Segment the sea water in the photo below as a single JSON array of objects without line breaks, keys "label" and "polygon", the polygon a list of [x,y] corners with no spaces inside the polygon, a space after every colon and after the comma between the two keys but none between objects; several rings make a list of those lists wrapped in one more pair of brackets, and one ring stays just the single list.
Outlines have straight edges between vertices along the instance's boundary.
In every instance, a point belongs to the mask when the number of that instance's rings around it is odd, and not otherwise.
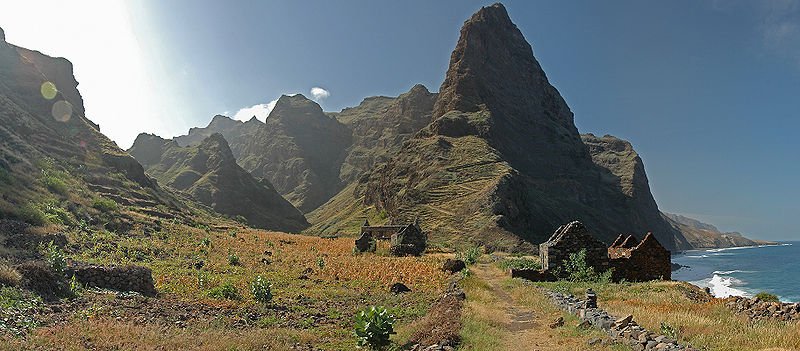
[{"label": "sea water", "polygon": [[673,280],[686,281],[699,286],[710,288],[713,295],[717,297],[738,296],[751,297],[760,292],[767,292],[777,295],[783,302],[800,302],[800,242],[783,242],[778,245],[768,246],[743,247],[686,251],[672,256],[672,262],[686,266],[672,273]]}]

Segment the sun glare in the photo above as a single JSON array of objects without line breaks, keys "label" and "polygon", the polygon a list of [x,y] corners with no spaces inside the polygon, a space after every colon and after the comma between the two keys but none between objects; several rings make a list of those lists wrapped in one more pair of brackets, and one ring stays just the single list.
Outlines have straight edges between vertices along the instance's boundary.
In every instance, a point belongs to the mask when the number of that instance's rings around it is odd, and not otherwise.
[{"label": "sun glare", "polygon": [[[23,47],[35,48],[48,55],[68,58],[73,64],[74,71],[84,103],[87,117],[100,125],[104,134],[127,148],[143,125],[159,125],[163,116],[159,116],[151,78],[134,29],[126,3],[121,1],[77,1],[29,0],[11,3],[3,3],[0,13],[0,25],[4,29],[7,42]],[[55,103],[53,107],[53,117],[61,121],[70,120],[74,111],[73,107],[64,101]],[[50,81],[41,86],[41,95],[48,100],[56,98],[58,90]]]}]

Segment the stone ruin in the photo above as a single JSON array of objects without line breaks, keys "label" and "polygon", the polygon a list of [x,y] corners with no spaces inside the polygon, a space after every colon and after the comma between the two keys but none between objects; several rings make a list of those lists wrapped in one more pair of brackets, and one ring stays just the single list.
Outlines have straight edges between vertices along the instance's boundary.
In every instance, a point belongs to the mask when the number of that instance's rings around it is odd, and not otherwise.
[{"label": "stone ruin", "polygon": [[539,253],[542,263],[542,270],[523,269],[510,271],[512,276],[535,281],[552,281],[557,279],[554,274],[569,258],[570,254],[586,249],[586,263],[600,273],[613,268],[612,279],[616,281],[624,280],[631,281],[671,280],[671,254],[656,239],[652,233],[648,233],[641,242],[631,235],[620,235],[609,248],[595,238],[585,227],[581,222],[574,221],[558,228],[547,242],[540,244]]},{"label": "stone ruin", "polygon": [[634,236],[630,235],[624,238],[621,234],[608,249],[610,267],[614,269],[613,276],[614,280],[640,281],[661,280],[671,280],[671,253],[660,244],[651,233],[647,233],[643,240],[640,243]]},{"label": "stone ruin", "polygon": [[395,225],[371,226],[367,219],[361,228],[361,234],[359,238],[355,240],[355,249],[359,252],[375,252],[377,240],[388,240],[391,242],[390,253],[395,256],[406,256],[410,255],[417,256],[421,255],[425,250],[427,246],[427,234],[423,232],[417,219],[412,224],[404,225]]},{"label": "stone ruin", "polygon": [[128,266],[107,266],[88,265],[68,268],[67,276],[74,276],[77,281],[83,285],[124,292],[131,291],[140,293],[146,296],[156,296],[157,292],[155,288],[151,270],[146,267],[130,265]]},{"label": "stone ruin", "polygon": [[590,234],[587,228],[580,221],[573,221],[558,228],[550,238],[539,246],[539,253],[542,263],[542,270],[547,271],[555,270],[568,260],[570,254],[586,249],[586,261],[589,266],[594,267],[596,272],[602,272],[607,270],[609,266],[607,248],[604,243],[598,240]]}]

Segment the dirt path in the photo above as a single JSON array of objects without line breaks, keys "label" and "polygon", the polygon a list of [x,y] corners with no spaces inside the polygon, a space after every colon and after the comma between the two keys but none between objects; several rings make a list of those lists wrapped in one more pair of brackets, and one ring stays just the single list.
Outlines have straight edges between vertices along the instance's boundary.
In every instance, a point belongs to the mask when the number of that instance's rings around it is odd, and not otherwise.
[{"label": "dirt path", "polygon": [[606,348],[599,345],[589,346],[586,341],[599,336],[592,331],[582,331],[574,328],[575,321],[568,321],[566,326],[553,329],[548,326],[564,314],[552,306],[545,296],[538,291],[529,287],[520,287],[514,288],[509,284],[507,274],[492,264],[488,263],[479,263],[471,268],[475,277],[486,283],[484,293],[490,294],[484,303],[488,301],[487,311],[493,311],[490,323],[500,330],[500,346],[502,350],[535,350],[539,351],[556,350],[602,350]]}]

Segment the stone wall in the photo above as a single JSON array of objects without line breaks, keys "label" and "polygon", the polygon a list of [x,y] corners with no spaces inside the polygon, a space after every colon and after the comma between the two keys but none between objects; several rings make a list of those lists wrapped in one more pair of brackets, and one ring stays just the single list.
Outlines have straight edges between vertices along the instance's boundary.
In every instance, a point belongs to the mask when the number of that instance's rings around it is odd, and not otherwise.
[{"label": "stone wall", "polygon": [[787,303],[763,301],[757,298],[738,297],[732,297],[727,299],[726,306],[735,312],[746,316],[752,320],[768,320],[791,321],[796,321],[800,320],[800,304],[796,303]]},{"label": "stone wall", "polygon": [[595,268],[596,271],[603,272],[607,270],[609,266],[608,257],[608,251],[606,245],[591,235],[582,223],[578,221],[574,221],[558,228],[547,242],[540,244],[539,252],[542,262],[542,269],[546,271],[555,269],[568,259],[571,253],[577,253],[585,248],[586,251],[586,260],[587,264]]},{"label": "stone wall", "polygon": [[[666,351],[675,350],[681,350],[692,351],[697,350],[690,346],[680,345],[677,341],[666,336],[652,332],[637,324],[631,315],[621,318],[616,318],[600,308],[586,308],[586,301],[572,296],[542,289],[559,308],[571,314],[578,316],[582,323],[602,330],[608,334],[614,342],[630,346],[634,350],[662,350]],[[590,345],[598,344],[600,340],[589,340]]]},{"label": "stone wall", "polygon": [[648,233],[641,242],[631,235],[621,241],[618,237],[615,244],[608,248],[608,253],[610,260],[610,265],[614,270],[613,275],[613,279],[617,281],[624,279],[630,281],[671,280],[671,258],[670,251],[666,250],[655,238],[651,233]]},{"label": "stone wall", "polygon": [[68,276],[75,276],[76,280],[83,285],[119,291],[131,291],[138,292],[146,296],[154,296],[158,294],[155,288],[151,270],[147,267],[135,266],[100,266],[91,265],[87,266],[70,267],[67,272]]}]

